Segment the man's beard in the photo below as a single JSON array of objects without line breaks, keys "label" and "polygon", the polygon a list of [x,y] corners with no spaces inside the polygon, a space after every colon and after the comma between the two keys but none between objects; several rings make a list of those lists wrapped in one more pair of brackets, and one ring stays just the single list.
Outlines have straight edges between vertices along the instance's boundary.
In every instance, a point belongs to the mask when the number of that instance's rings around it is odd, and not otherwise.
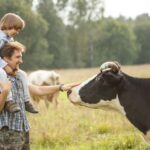
[{"label": "man's beard", "polygon": [[16,76],[19,69],[20,68],[17,68],[13,69],[13,71],[12,76]]},{"label": "man's beard", "polygon": [[19,71],[17,70],[20,68],[17,68],[13,69],[13,72]]},{"label": "man's beard", "polygon": [[19,69],[19,66],[16,66],[14,69],[11,65],[7,64],[12,70],[12,72],[7,74],[10,74],[8,75],[16,76],[17,73]]}]

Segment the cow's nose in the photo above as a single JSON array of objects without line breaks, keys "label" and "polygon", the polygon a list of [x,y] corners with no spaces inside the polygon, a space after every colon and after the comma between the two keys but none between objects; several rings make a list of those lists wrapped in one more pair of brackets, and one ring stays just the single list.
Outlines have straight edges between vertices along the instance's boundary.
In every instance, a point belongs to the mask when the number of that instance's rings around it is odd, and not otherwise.
[{"label": "cow's nose", "polygon": [[71,88],[70,90],[67,91],[67,95],[69,96],[72,92]]}]

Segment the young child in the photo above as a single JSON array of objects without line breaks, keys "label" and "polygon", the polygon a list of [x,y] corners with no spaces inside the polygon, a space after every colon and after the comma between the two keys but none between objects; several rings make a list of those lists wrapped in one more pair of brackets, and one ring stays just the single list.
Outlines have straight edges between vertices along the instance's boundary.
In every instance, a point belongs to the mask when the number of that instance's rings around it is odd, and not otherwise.
[{"label": "young child", "polygon": [[[4,15],[0,21],[0,48],[2,48],[6,43],[14,41],[13,37],[17,35],[25,26],[25,23],[23,19],[19,16],[13,13],[8,13]],[[24,86],[27,84],[24,79],[25,77],[23,71],[22,71],[19,69],[18,73],[20,78],[22,78],[24,90],[26,94],[25,95],[25,105],[26,111],[33,113],[38,113],[38,112],[34,107],[30,101],[29,99],[30,99],[29,91],[26,87],[28,86]],[[8,99],[6,101],[6,106],[5,106],[8,111],[12,112],[16,112],[20,110],[19,106],[11,99],[11,93],[9,93]],[[4,63],[8,64],[2,59],[0,59],[0,68],[2,68],[6,65],[3,65]],[[9,67],[8,66],[8,65],[5,66]],[[6,77],[7,79],[7,76]]]}]

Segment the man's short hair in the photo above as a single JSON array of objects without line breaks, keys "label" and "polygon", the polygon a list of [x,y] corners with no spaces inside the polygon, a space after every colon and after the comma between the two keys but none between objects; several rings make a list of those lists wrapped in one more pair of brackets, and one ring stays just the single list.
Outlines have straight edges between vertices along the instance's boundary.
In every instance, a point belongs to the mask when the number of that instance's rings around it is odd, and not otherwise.
[{"label": "man's short hair", "polygon": [[25,51],[25,46],[22,44],[16,41],[14,42],[10,42],[4,45],[4,47],[0,49],[0,56],[1,58],[8,57],[10,58],[14,53],[16,51],[26,52]]}]

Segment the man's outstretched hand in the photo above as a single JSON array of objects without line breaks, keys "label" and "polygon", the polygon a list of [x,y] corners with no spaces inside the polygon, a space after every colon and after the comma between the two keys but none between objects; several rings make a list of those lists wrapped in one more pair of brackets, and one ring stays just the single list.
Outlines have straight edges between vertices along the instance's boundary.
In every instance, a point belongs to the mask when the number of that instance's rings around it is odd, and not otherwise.
[{"label": "man's outstretched hand", "polygon": [[79,83],[70,83],[68,84],[61,84],[60,86],[60,90],[63,91],[67,91],[72,89],[72,88],[77,86],[81,84]]}]

